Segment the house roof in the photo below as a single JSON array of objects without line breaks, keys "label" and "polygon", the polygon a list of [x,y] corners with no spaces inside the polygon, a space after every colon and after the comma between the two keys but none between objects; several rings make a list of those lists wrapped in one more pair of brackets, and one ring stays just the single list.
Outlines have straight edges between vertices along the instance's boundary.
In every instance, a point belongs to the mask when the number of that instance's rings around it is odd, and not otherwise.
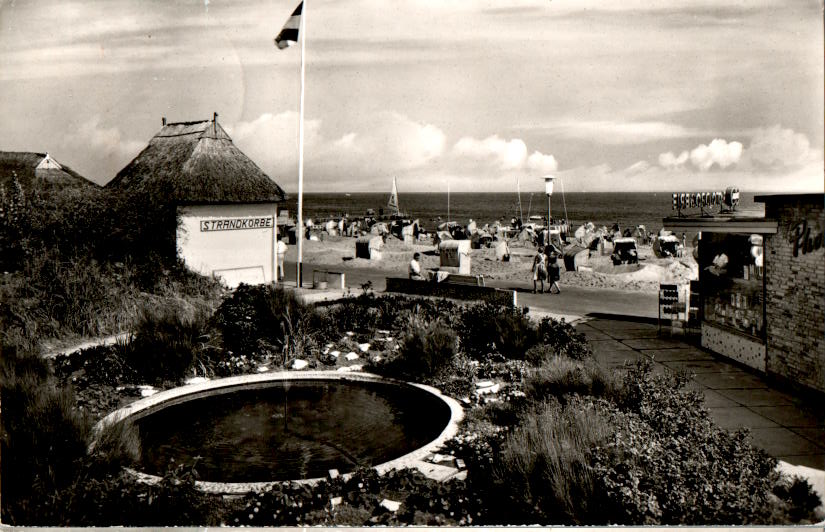
[{"label": "house roof", "polygon": [[7,188],[11,185],[12,181],[15,177],[24,188],[44,188],[85,187],[99,189],[99,185],[87,179],[68,167],[58,162],[47,153],[25,152],[16,152],[0,151],[0,184]]},{"label": "house roof", "polygon": [[106,185],[108,189],[147,193],[153,197],[180,204],[205,203],[246,203],[279,202],[287,198],[285,192],[251,160],[235,146],[229,136],[217,121],[217,114],[214,119],[194,122],[167,123],[149,142],[147,147],[125,167]]}]

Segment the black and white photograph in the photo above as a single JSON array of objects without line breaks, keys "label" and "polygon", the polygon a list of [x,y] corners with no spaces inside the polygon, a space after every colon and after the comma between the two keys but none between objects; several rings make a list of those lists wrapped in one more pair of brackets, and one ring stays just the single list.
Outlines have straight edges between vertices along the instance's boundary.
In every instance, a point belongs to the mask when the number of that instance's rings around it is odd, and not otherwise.
[{"label": "black and white photograph", "polygon": [[825,517],[825,4],[816,0],[0,0],[0,526],[64,528],[406,527],[659,528],[677,527],[823,529]]}]

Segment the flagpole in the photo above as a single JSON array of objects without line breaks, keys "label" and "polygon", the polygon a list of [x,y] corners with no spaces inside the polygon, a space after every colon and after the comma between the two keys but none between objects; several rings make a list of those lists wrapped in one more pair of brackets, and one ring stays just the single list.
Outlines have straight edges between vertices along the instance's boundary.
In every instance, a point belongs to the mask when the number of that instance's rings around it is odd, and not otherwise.
[{"label": "flagpole", "polygon": [[302,288],[302,260],[304,229],[302,216],[303,204],[303,184],[304,154],[304,97],[305,75],[305,43],[307,8],[307,0],[303,0],[302,13],[300,19],[300,27],[299,31],[301,42],[301,60],[299,122],[299,156],[298,179],[298,204],[297,208],[298,226],[298,255],[296,269],[296,287]]}]

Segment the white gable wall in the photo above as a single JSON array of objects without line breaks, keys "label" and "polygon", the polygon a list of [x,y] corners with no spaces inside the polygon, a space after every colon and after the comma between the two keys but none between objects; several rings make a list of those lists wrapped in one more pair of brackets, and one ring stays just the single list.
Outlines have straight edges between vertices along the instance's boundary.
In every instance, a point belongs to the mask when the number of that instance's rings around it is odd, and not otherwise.
[{"label": "white gable wall", "polygon": [[177,232],[177,245],[178,255],[190,269],[204,275],[217,275],[231,288],[241,283],[254,284],[271,283],[276,266],[275,243],[277,239],[277,205],[273,203],[260,204],[200,205],[179,207],[180,221]]}]

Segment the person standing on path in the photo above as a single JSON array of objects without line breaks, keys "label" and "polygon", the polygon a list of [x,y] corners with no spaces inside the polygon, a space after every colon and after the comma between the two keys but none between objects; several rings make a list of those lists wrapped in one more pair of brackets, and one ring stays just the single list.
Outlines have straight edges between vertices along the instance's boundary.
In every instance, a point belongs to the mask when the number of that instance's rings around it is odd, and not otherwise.
[{"label": "person standing on path", "polygon": [[284,267],[285,255],[287,251],[288,247],[283,239],[279,239],[277,243],[278,267],[278,280],[283,281],[285,277],[284,271]]},{"label": "person standing on path", "polygon": [[541,286],[541,293],[544,293],[544,282],[547,277],[546,260],[546,255],[541,247],[534,258],[532,269],[533,277],[533,293],[536,293],[537,281]]},{"label": "person standing on path", "polygon": [[558,263],[556,254],[551,252],[548,258],[549,265],[548,268],[548,281],[550,285],[548,290],[552,295],[553,291],[553,287],[555,287],[557,291],[556,294],[561,292],[558,282],[560,279],[560,267]]}]

